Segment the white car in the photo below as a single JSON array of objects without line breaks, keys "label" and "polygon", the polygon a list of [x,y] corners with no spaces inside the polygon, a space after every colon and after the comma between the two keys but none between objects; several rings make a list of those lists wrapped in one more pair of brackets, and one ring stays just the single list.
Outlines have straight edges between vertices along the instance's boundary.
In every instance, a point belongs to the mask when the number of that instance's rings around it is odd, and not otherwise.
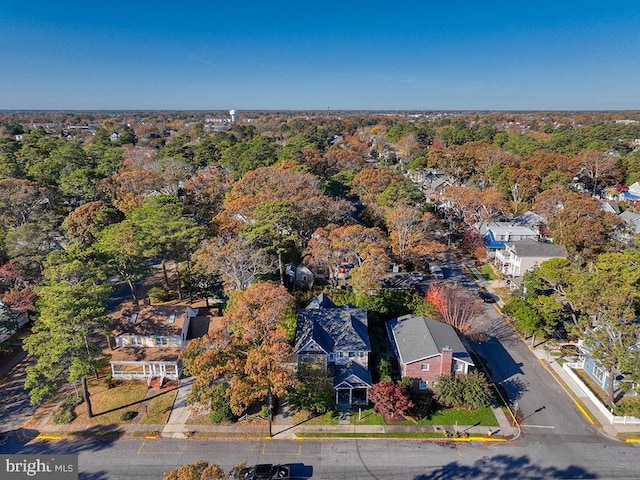
[{"label": "white car", "polygon": [[444,275],[440,266],[439,266],[435,264],[431,264],[429,268],[430,272],[434,278],[439,280],[444,278]]}]

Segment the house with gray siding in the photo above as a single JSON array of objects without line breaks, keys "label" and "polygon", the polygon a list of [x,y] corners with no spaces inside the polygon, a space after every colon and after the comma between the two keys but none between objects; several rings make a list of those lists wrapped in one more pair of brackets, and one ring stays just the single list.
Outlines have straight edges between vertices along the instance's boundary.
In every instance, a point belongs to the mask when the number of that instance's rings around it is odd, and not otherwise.
[{"label": "house with gray siding", "polygon": [[308,360],[319,363],[334,375],[334,388],[336,392],[336,401],[337,405],[368,404],[368,390],[372,384],[371,377],[368,367],[368,359],[371,347],[368,331],[367,311],[349,304],[337,306],[325,294],[320,294],[305,308],[298,311],[295,345],[295,352],[297,363]]}]

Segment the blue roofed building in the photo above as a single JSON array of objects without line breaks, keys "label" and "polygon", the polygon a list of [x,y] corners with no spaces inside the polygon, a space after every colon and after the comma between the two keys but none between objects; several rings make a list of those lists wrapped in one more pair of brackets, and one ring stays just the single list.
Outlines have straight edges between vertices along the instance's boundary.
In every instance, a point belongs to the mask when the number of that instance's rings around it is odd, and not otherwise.
[{"label": "blue roofed building", "polygon": [[508,242],[514,242],[526,239],[539,240],[540,234],[527,226],[519,225],[515,225],[511,222],[488,222],[476,226],[482,238],[487,250],[487,256],[491,258],[495,257],[496,251],[503,250]]}]

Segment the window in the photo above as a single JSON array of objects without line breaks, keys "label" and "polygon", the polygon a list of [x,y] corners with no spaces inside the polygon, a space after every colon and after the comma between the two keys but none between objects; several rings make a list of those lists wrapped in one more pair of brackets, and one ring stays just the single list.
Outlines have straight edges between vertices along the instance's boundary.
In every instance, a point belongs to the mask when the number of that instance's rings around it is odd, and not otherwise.
[{"label": "window", "polygon": [[168,345],[168,341],[167,337],[160,336],[156,336],[155,339],[155,345],[158,346],[166,346]]},{"label": "window", "polygon": [[331,361],[335,361],[335,355],[334,353],[330,353],[328,356],[328,361],[333,362]]},{"label": "window", "polygon": [[422,390],[427,390],[428,388],[428,381],[423,381],[422,379],[419,383],[419,389]]},{"label": "window", "polygon": [[593,369],[593,373],[596,378],[603,384],[605,384],[606,383],[605,378],[607,374],[607,370],[600,366],[595,365]]},{"label": "window", "polygon": [[429,371],[430,365],[428,364],[421,364],[421,371]]},{"label": "window", "polygon": [[462,371],[462,364],[456,363],[453,366],[453,370],[454,372],[458,371]]},{"label": "window", "polygon": [[348,355],[349,358],[353,358],[355,357],[355,353],[353,352],[349,352]]}]

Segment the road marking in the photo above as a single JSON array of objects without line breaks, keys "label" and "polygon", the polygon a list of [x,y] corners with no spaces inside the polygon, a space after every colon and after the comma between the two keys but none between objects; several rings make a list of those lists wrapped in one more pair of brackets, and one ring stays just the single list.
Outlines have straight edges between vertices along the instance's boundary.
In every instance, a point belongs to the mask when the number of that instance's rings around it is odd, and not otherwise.
[{"label": "road marking", "polygon": [[548,425],[537,425],[525,424],[521,424],[521,427],[528,428],[543,428],[554,429],[555,427],[556,426]]},{"label": "road marking", "polygon": [[[137,453],[139,455],[182,455],[186,449],[187,444],[187,440],[183,440],[182,448],[178,451],[153,451],[149,452],[145,451],[142,451],[147,443],[147,439],[145,439],[141,445]],[[152,442],[154,443],[154,447],[158,447],[162,445],[156,442]]]},{"label": "road marking", "polygon": [[39,435],[34,438],[37,440],[59,440],[63,437],[60,436],[52,435]]}]

